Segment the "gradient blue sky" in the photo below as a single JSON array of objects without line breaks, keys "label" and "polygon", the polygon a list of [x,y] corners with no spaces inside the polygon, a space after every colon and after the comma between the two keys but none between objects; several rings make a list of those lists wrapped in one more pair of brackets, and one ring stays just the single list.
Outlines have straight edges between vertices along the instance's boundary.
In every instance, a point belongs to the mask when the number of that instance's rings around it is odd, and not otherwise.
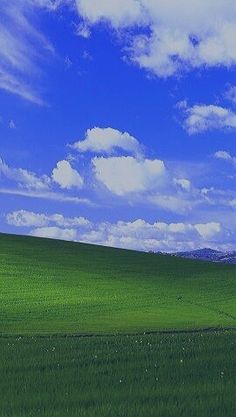
[{"label": "gradient blue sky", "polygon": [[235,190],[236,168],[236,46],[236,4],[230,0],[180,1],[178,5],[169,0],[115,0],[111,3],[106,0],[15,0],[11,1],[3,0],[0,6],[0,162],[0,231],[75,240],[136,249],[174,251],[208,246],[225,250],[234,250],[236,238],[236,195]]}]

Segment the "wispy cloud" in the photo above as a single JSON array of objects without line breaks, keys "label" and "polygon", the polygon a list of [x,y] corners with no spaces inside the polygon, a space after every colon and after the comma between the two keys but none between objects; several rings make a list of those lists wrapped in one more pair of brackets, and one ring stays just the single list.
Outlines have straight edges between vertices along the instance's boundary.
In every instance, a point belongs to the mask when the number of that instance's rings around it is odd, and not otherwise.
[{"label": "wispy cloud", "polygon": [[1,17],[0,30],[0,88],[17,95],[40,106],[44,103],[39,90],[36,86],[42,74],[41,69],[41,64],[44,59],[54,53],[53,47],[42,33],[37,29],[35,24],[36,16],[40,8],[47,10],[54,10],[59,6],[59,2],[55,2],[47,0],[1,0],[0,5],[0,13]]},{"label": "wispy cloud", "polygon": [[26,189],[43,190],[48,190],[50,186],[51,180],[47,175],[37,176],[35,173],[22,168],[17,168],[11,167],[7,164],[0,158],[0,178],[3,177],[17,184],[21,187]]},{"label": "wispy cloud", "polygon": [[50,191],[44,191],[24,190],[16,189],[0,188],[0,194],[13,195],[31,198],[50,200],[61,202],[70,203],[80,204],[93,205],[91,201],[89,199],[85,198],[80,198],[76,196],[72,196],[66,195],[62,193]]}]

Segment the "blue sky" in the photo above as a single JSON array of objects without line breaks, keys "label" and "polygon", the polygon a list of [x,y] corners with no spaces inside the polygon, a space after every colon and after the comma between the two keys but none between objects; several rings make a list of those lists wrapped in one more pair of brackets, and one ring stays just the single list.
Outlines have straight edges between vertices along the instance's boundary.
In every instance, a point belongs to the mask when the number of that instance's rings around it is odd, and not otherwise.
[{"label": "blue sky", "polygon": [[111,3],[106,0],[16,0],[2,0],[0,7],[1,23],[0,34],[0,231],[5,232],[74,240],[136,249],[174,251],[208,246],[229,251],[235,248],[236,232],[236,195],[235,190],[236,168],[236,49],[234,43],[236,32],[236,5],[230,0],[180,1],[178,7],[170,0],[115,0]]}]

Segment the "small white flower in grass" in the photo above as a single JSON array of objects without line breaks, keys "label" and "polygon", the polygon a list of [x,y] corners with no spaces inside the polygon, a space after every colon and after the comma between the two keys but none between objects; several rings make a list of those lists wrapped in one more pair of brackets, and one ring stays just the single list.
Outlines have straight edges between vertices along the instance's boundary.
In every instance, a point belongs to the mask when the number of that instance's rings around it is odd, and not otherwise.
[{"label": "small white flower in grass", "polygon": [[121,378],[119,382],[122,383],[122,382]]},{"label": "small white flower in grass", "polygon": [[182,360],[181,358],[180,363],[183,363],[183,359]]}]

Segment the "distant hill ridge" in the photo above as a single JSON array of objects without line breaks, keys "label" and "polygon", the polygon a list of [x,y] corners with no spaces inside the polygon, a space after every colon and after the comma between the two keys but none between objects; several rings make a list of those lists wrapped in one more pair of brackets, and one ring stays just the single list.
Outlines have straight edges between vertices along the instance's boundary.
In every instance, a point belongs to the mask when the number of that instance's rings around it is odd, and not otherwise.
[{"label": "distant hill ridge", "polygon": [[174,255],[180,257],[191,259],[196,259],[214,262],[218,262],[228,264],[236,264],[236,251],[223,252],[209,248],[202,248],[204,249],[199,249],[191,251],[177,252],[172,255]]}]

